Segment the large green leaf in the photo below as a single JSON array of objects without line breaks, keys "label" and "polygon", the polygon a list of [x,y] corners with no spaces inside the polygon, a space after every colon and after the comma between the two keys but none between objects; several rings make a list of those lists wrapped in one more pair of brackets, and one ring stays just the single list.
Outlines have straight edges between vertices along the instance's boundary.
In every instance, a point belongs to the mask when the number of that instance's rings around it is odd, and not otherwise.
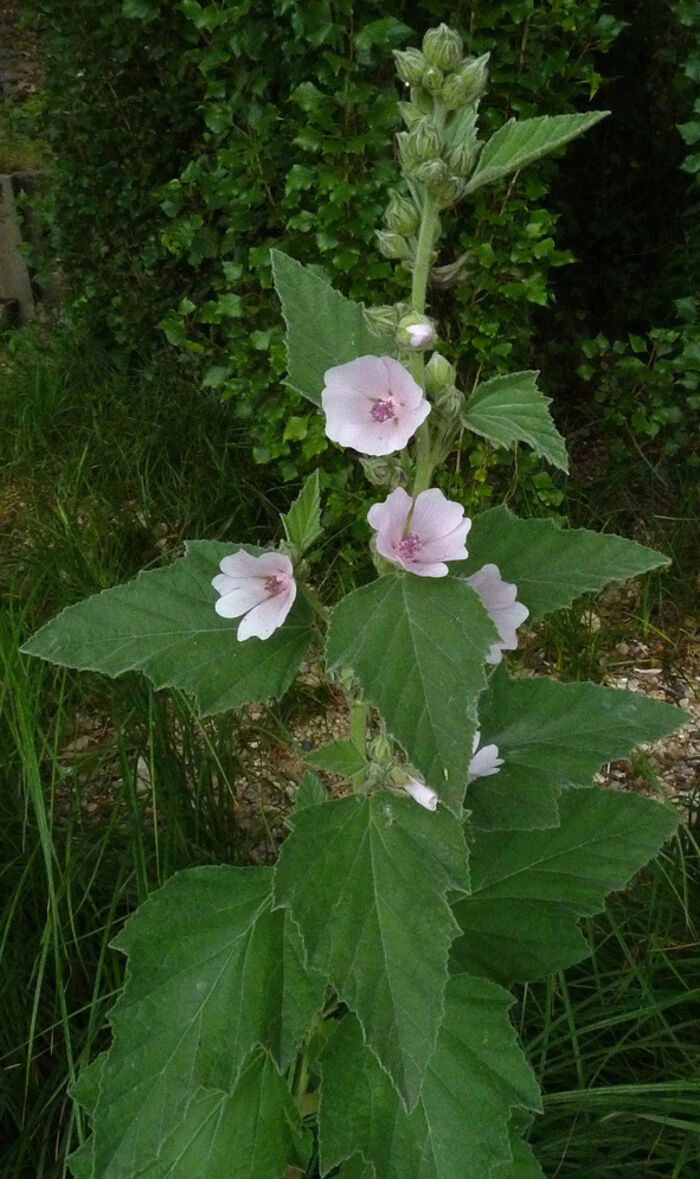
[{"label": "large green leaf", "polygon": [[549,154],[591,128],[609,113],[605,111],[592,112],[557,116],[543,116],[518,121],[511,119],[488,140],[481,151],[476,167],[466,187],[466,193],[473,192],[485,184],[493,182]]},{"label": "large green leaf", "polygon": [[508,447],[517,440],[526,443],[541,457],[564,471],[569,470],[564,440],[555,427],[548,408],[551,401],[537,388],[537,371],[526,371],[496,377],[478,385],[464,406],[461,417],[462,423],[466,428],[483,436],[499,446]]},{"label": "large green leaf", "polygon": [[422,809],[404,794],[383,791],[368,798],[354,795],[321,806],[304,808],[295,817],[292,833],[283,845],[275,876],[275,903],[288,907],[301,932],[310,965],[323,973],[361,1022],[367,1042],[387,1069],[408,1106],[415,1104],[442,1017],[448,950],[457,930],[445,897],[447,889],[466,890],[469,886],[465,845],[460,823],[442,807],[435,814]]},{"label": "large green leaf", "polygon": [[591,950],[577,925],[577,917],[592,915],[602,909],[607,892],[624,887],[635,872],[653,857],[677,825],[673,810],[639,795],[619,793],[594,787],[565,791],[560,800],[560,826],[546,830],[478,832],[471,851],[472,895],[457,901],[453,909],[464,933],[452,948],[455,969],[482,973],[505,982],[530,980],[564,968],[586,957]]},{"label": "large green leaf", "polygon": [[[203,867],[178,874],[141,906],[114,943],[130,956],[125,989],[112,1014],[113,1042],[103,1064],[93,1122],[95,1179],[129,1179],[133,1176],[226,1179],[232,1176],[281,1179],[291,1146],[302,1142],[299,1122],[277,1069],[287,1067],[323,1000],[326,982],[305,968],[300,936],[286,914],[270,910],[271,868]],[[267,1145],[256,1144],[256,1135],[271,1139]]]},{"label": "large green leaf", "polygon": [[445,1016],[417,1106],[407,1115],[388,1079],[362,1041],[360,1026],[351,1015],[341,1020],[321,1055],[321,1095],[319,1116],[322,1174],[359,1150],[382,1179],[486,1179],[494,1167],[510,1158],[509,1120],[511,1109],[523,1106],[532,1111],[540,1108],[538,1087],[518,1045],[508,1017],[512,996],[490,981],[463,976],[452,979],[447,988]]},{"label": "large green leaf", "polygon": [[329,368],[348,362],[362,355],[395,355],[395,343],[392,336],[379,334],[372,329],[361,305],[347,299],[311,270],[280,251],[272,249],[271,256],[275,286],[280,299],[287,330],[286,339],[289,386],[319,406],[325,373]]},{"label": "large green leaf", "polygon": [[392,735],[404,748],[411,762],[454,813],[461,814],[476,714],[476,700],[485,683],[484,659],[497,634],[478,596],[460,579],[449,577],[434,579],[405,574],[384,576],[345,597],[332,611],[328,635],[327,658],[328,668],[351,667],[356,674],[367,700],[379,709]]},{"label": "large green leaf", "polygon": [[337,739],[304,755],[304,762],[311,767],[351,778],[365,769],[366,761],[353,742],[347,739]]},{"label": "large green leaf", "polygon": [[657,567],[669,564],[667,556],[635,542],[618,536],[581,529],[564,529],[550,519],[520,520],[503,505],[484,512],[474,518],[468,541],[469,557],[467,561],[452,564],[452,572],[470,575],[487,563],[496,563],[504,579],[518,585],[518,597],[530,610],[531,620],[569,604],[586,591],[598,591],[611,582],[625,580]]},{"label": "large green leaf", "polygon": [[504,763],[497,774],[475,780],[468,789],[467,802],[475,826],[490,828],[527,828],[555,826],[557,822],[556,799],[562,787],[590,785],[593,776],[603,763],[628,756],[640,742],[657,740],[678,728],[688,716],[678,708],[639,693],[600,686],[585,682],[563,683],[544,677],[511,680],[503,663],[492,676],[478,707],[483,744],[496,743]]},{"label": "large green leaf", "polygon": [[236,551],[240,546],[221,542],[191,541],[186,544],[186,556],[167,567],[140,573],[134,581],[105,591],[66,609],[31,637],[21,650],[55,663],[116,676],[128,671],[143,671],[157,688],[176,687],[193,694],[203,714],[213,714],[269,697],[279,698],[289,687],[309,644],[312,610],[303,599],[298,598],[285,624],[265,641],[255,638],[237,641],[237,622],[218,617],[214,609],[217,594],[210,584],[222,558]]}]

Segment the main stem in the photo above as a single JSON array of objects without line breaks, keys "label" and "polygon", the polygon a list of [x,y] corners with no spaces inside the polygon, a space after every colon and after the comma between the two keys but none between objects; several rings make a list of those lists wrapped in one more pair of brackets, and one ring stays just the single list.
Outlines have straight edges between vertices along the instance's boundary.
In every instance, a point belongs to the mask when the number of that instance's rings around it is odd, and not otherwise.
[{"label": "main stem", "polygon": [[[434,233],[438,215],[438,207],[435,198],[430,192],[426,191],[421,223],[413,271],[411,302],[414,310],[420,314],[424,314],[425,308],[428,278],[433,247]],[[413,498],[429,487],[433,469],[431,449],[430,428],[427,419],[416,431],[416,466],[413,490]],[[411,356],[410,361],[411,374],[422,389],[424,383],[424,361],[422,353],[418,352]]]}]

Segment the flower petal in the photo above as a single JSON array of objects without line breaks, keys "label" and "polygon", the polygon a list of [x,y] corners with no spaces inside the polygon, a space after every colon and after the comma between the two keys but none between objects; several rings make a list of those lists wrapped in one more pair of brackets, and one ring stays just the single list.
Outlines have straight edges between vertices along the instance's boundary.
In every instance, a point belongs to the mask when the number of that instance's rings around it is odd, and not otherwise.
[{"label": "flower petal", "polygon": [[257,637],[263,640],[267,639],[278,628],[282,625],[290,611],[296,596],[296,585],[293,580],[285,591],[276,595],[269,596],[262,602],[247,613],[239,625],[237,635],[240,642],[252,637]]}]

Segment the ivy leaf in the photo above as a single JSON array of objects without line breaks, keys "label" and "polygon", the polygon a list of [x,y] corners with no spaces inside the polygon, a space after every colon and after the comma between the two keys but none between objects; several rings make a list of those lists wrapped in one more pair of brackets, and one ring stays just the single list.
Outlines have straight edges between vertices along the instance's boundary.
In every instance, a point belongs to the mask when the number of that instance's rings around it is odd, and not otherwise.
[{"label": "ivy leaf", "polygon": [[560,469],[567,472],[568,464],[565,443],[555,426],[548,408],[551,401],[537,387],[538,371],[525,371],[497,377],[479,384],[464,406],[461,417],[462,424],[468,429],[486,438],[498,446],[508,447],[517,440],[526,443],[541,457]]},{"label": "ivy leaf", "polygon": [[[103,1063],[93,1125],[95,1172],[102,1179],[169,1174],[180,1179],[206,1173],[208,1179],[240,1177],[280,1179],[292,1144],[303,1156],[305,1149],[298,1117],[277,1068],[287,1068],[324,997],[325,981],[305,968],[300,934],[284,913],[270,911],[271,868],[200,867],[178,874],[144,903],[113,943],[130,956],[125,991],[112,1012],[113,1043]],[[270,1138],[268,1145],[256,1144],[256,1134]]]},{"label": "ivy leaf", "polygon": [[547,155],[583,133],[607,116],[607,111],[592,112],[557,116],[542,116],[518,121],[511,119],[486,142],[465,191],[470,194],[485,184],[491,183]]},{"label": "ivy leaf", "polygon": [[309,965],[323,974],[359,1019],[368,1043],[392,1078],[407,1105],[415,1105],[442,1016],[447,956],[456,928],[445,896],[447,889],[469,889],[464,838],[460,823],[444,809],[429,814],[406,796],[384,791],[368,797],[356,795],[301,810],[282,849],[275,873],[275,904],[288,907],[302,934]]},{"label": "ivy leaf", "polygon": [[479,713],[482,744],[496,743],[504,763],[496,775],[475,780],[468,789],[467,802],[475,826],[487,828],[525,829],[554,826],[558,823],[556,800],[563,786],[587,786],[603,763],[628,756],[642,741],[654,741],[676,730],[689,717],[681,709],[636,692],[599,686],[586,682],[562,683],[546,677],[511,680],[503,663],[490,678],[489,687],[480,700]]},{"label": "ivy leaf", "polygon": [[476,727],[476,700],[485,684],[484,659],[497,634],[478,596],[460,579],[449,577],[434,579],[392,573],[346,596],[333,610],[328,631],[327,658],[328,668],[349,667],[355,671],[367,700],[378,708],[394,738],[403,746],[411,762],[454,813],[460,815],[465,792],[471,744]]},{"label": "ivy leaf", "polygon": [[350,778],[364,770],[366,766],[366,761],[351,740],[342,740],[338,739],[331,742],[303,756],[306,764],[318,769],[337,774]]},{"label": "ivy leaf", "polygon": [[434,1054],[428,1066],[418,1105],[409,1114],[403,1109],[390,1082],[364,1044],[357,1020],[350,1014],[340,1022],[322,1051],[319,1123],[322,1173],[359,1151],[383,1179],[482,1179],[500,1162],[510,1159],[509,1121],[511,1108],[540,1109],[539,1091],[507,1017],[514,998],[492,982],[463,975],[451,980],[447,987],[445,1015]]},{"label": "ivy leaf", "polygon": [[320,501],[320,475],[317,468],[306,480],[301,491],[282,520],[287,540],[305,552],[322,533]]},{"label": "ivy leaf", "polygon": [[286,339],[288,374],[288,384],[295,390],[320,406],[325,372],[331,367],[348,362],[362,355],[395,355],[395,343],[392,335],[381,335],[372,330],[362,305],[347,299],[311,270],[280,251],[270,250],[275,286],[280,299],[287,330]]},{"label": "ivy leaf", "polygon": [[518,585],[518,597],[530,610],[531,620],[568,605],[582,593],[599,590],[612,581],[623,581],[647,571],[671,563],[665,555],[625,538],[583,529],[564,529],[551,519],[520,520],[503,505],[483,512],[474,518],[468,539],[468,561],[452,563],[451,571],[468,577],[489,562],[497,564],[503,578]]},{"label": "ivy leaf", "polygon": [[165,568],[142,572],[132,582],[104,591],[64,610],[26,642],[21,651],[65,666],[117,676],[128,671],[142,671],[157,688],[175,687],[193,694],[203,715],[213,714],[269,697],[279,698],[288,690],[309,644],[312,610],[303,599],[298,598],[286,623],[266,641],[253,638],[240,643],[236,636],[237,622],[218,617],[214,609],[216,595],[210,581],[218,571],[219,561],[242,546],[220,542],[188,541],[185,556]]},{"label": "ivy leaf", "polygon": [[566,791],[559,800],[560,826],[542,831],[478,831],[471,851],[472,895],[457,901],[453,909],[464,933],[452,948],[455,969],[483,973],[504,982],[531,980],[565,968],[590,954],[590,947],[577,926],[577,917],[590,916],[603,909],[605,894],[625,886],[633,875],[654,856],[678,823],[672,809],[635,794],[618,793],[595,787]]}]

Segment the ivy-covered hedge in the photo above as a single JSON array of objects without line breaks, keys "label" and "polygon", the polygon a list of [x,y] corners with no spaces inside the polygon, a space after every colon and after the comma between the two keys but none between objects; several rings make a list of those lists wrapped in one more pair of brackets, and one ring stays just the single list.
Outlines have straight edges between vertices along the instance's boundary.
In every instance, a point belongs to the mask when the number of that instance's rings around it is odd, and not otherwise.
[{"label": "ivy-covered hedge", "polygon": [[[395,171],[386,142],[386,116],[399,118],[390,49],[414,40],[445,14],[444,0],[257,0],[72,0],[27,0],[41,26],[45,56],[44,127],[54,151],[54,182],[44,197],[43,218],[51,225],[50,246],[65,273],[76,314],[127,348],[148,356],[166,338],[207,387],[231,401],[233,411],[247,423],[258,460],[276,460],[283,478],[293,478],[329,446],[318,419],[280,385],[283,366],[279,308],[270,286],[269,246],[273,244],[321,268],[334,283],[357,299],[385,301],[392,267],[380,255],[373,239]],[[447,328],[448,348],[465,366],[494,371],[531,363],[533,310],[552,299],[554,270],[572,259],[556,240],[556,217],[547,205],[548,184],[559,166],[549,160],[512,185],[477,196],[474,219],[454,224],[444,262],[465,255],[466,282],[460,287],[457,313]],[[512,114],[586,109],[598,91],[600,59],[621,28],[603,0],[487,0],[450,14],[474,54],[494,50],[491,96],[482,118],[490,130]]]}]

